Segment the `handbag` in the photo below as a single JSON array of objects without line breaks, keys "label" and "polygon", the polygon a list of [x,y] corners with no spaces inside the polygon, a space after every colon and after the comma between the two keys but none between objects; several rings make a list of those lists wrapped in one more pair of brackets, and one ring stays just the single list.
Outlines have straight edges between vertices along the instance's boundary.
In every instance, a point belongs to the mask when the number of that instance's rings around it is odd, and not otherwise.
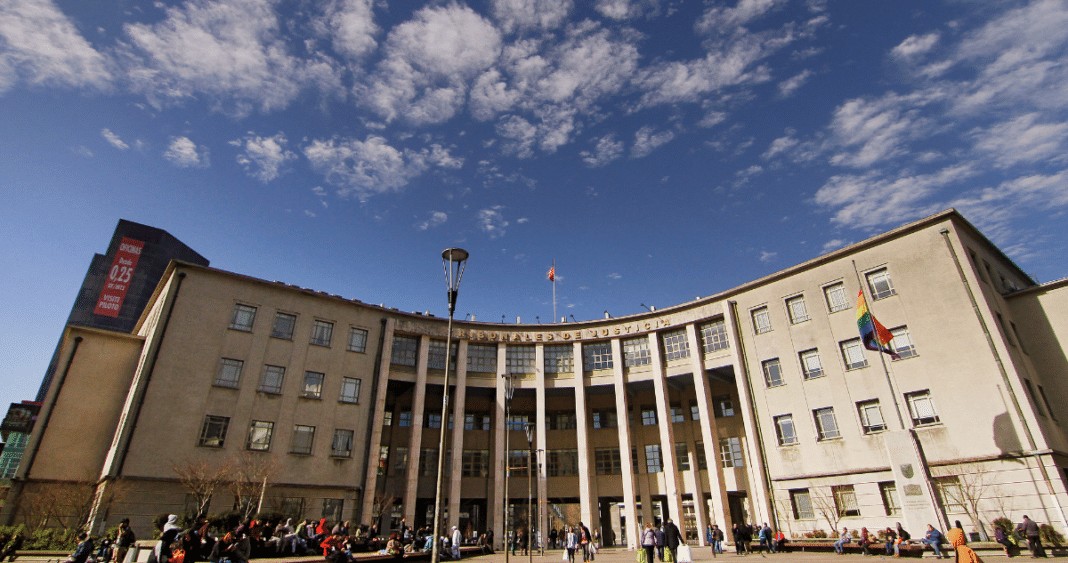
[{"label": "handbag", "polygon": [[687,545],[681,545],[678,547],[677,558],[677,563],[692,563],[692,556],[690,547]]},{"label": "handbag", "polygon": [[636,563],[649,563],[648,558],[647,550],[643,547],[639,546],[637,550]]},{"label": "handbag", "polygon": [[568,550],[564,549],[562,553],[562,557],[561,560],[564,561],[569,561]]}]

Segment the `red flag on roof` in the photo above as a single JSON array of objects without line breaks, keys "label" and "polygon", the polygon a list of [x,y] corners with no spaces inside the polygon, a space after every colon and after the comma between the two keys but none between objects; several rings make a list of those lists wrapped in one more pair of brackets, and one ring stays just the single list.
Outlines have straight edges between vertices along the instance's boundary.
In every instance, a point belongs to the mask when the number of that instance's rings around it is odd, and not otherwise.
[{"label": "red flag on roof", "polygon": [[555,266],[552,266],[548,272],[547,277],[549,281],[555,281]]}]

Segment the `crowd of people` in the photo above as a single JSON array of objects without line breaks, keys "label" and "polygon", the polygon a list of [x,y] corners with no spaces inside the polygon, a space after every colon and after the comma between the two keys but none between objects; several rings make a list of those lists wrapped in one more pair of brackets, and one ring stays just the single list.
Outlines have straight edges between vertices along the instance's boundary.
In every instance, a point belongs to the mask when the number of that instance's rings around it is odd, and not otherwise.
[{"label": "crowd of people", "polygon": [[[834,544],[835,553],[844,554],[846,546],[856,540],[864,555],[872,555],[879,551],[899,558],[902,546],[908,546],[913,543],[912,537],[898,521],[895,528],[887,528],[881,531],[871,532],[866,528],[861,528],[854,538],[854,533],[847,528],[843,528],[840,536]],[[949,558],[943,554],[943,544],[948,543],[959,553],[967,541],[967,535],[958,519],[951,530],[945,534],[929,523],[924,536],[916,540],[916,544],[931,548],[936,558]],[[1015,529],[1015,533],[1022,539],[1026,539],[1033,557],[1046,557],[1041,541],[1039,526],[1025,514],[1022,521]],[[1006,530],[1000,527],[994,527],[995,541],[1003,546],[1005,556],[1012,557],[1016,548],[1015,544],[1008,537]]]}]

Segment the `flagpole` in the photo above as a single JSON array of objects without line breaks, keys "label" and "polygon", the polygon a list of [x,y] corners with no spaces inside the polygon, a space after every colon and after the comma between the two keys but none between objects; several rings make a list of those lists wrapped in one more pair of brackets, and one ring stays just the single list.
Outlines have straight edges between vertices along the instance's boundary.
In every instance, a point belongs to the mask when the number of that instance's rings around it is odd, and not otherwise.
[{"label": "flagpole", "polygon": [[[878,349],[876,353],[879,357],[889,389],[890,389],[899,423],[901,429],[905,431],[904,419],[902,415],[899,401],[883,355],[881,342],[879,342],[878,331],[875,324],[875,315],[868,302],[864,290],[864,286],[859,275],[855,260],[851,260],[856,278],[858,283],[859,292],[870,317],[872,326],[875,344]],[[861,335],[862,341],[863,348],[863,335]]]},{"label": "flagpole", "polygon": [[554,273],[552,281],[553,285],[553,323],[557,322],[556,310],[556,306],[555,275],[555,258],[552,264],[552,270]]}]

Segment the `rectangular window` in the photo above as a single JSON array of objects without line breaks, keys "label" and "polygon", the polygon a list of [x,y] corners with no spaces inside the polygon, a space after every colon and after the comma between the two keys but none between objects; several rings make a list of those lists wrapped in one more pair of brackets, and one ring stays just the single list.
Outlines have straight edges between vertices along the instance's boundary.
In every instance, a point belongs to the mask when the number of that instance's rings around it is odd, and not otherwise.
[{"label": "rectangular window", "polygon": [[239,384],[240,376],[243,365],[243,361],[234,359],[222,358],[220,361],[216,377],[213,383],[216,386],[234,388],[238,388]]},{"label": "rectangular window", "polygon": [[987,278],[985,274],[980,266],[980,262],[978,257],[975,251],[971,249],[968,249],[968,254],[972,265],[975,270],[977,275],[982,282],[989,283]]},{"label": "rectangular window", "polygon": [[1042,385],[1038,385],[1038,390],[1044,404],[1049,415],[1054,421],[1058,420],[1055,415],[1054,411],[1053,411],[1047,398]]},{"label": "rectangular window", "polygon": [[871,400],[856,403],[864,434],[869,434],[883,431],[887,429],[881,413],[880,405],[878,400]]},{"label": "rectangular window", "polygon": [[512,414],[506,418],[506,429],[510,431],[525,431],[530,419],[529,415],[521,414]]},{"label": "rectangular window", "polygon": [[297,316],[289,314],[277,312],[274,321],[272,328],[271,337],[292,340]]},{"label": "rectangular window", "polygon": [[292,440],[291,453],[311,455],[314,441],[315,426],[295,425]]},{"label": "rectangular window", "polygon": [[392,459],[392,468],[389,472],[393,475],[403,476],[406,475],[408,467],[408,447],[394,447],[391,455]]},{"label": "rectangular window", "polygon": [[346,403],[358,403],[361,384],[361,380],[357,378],[343,377],[342,380],[339,402]]},{"label": "rectangular window", "polygon": [[490,462],[488,450],[464,450],[462,454],[462,477],[487,477]]},{"label": "rectangular window", "polygon": [[1025,387],[1029,398],[1034,407],[1035,412],[1040,416],[1046,416],[1038,397],[1030,380],[1028,379],[1024,379]]},{"label": "rectangular window", "polygon": [[765,306],[752,310],[752,318],[755,334],[763,334],[772,330],[770,319],[767,307]]},{"label": "rectangular window", "polygon": [[791,323],[796,324],[809,320],[809,317],[803,295],[799,295],[785,300]]},{"label": "rectangular window", "polygon": [[1016,340],[1020,348],[1025,354],[1029,354],[1025,346],[1023,341],[1020,337],[1015,323],[1010,321],[1009,323],[1011,328],[1011,331]]},{"label": "rectangular window", "polygon": [[393,412],[390,410],[385,410],[383,418],[383,427],[391,427],[393,423]]},{"label": "rectangular window", "polygon": [[411,411],[404,410],[400,412],[398,418],[398,427],[410,427],[411,425],[412,415]]},{"label": "rectangular window", "polygon": [[938,423],[939,421],[929,390],[924,390],[905,394],[905,397],[914,426],[918,426]]},{"label": "rectangular window", "polygon": [[617,448],[599,448],[594,450],[595,456],[595,466],[597,475],[622,474],[620,450]]},{"label": "rectangular window", "polygon": [[284,379],[285,368],[281,366],[265,365],[258,390],[265,393],[280,394],[282,391],[282,387]]},{"label": "rectangular window", "polygon": [[692,421],[700,421],[700,410],[699,405],[696,400],[690,400],[690,415]]},{"label": "rectangular window", "polygon": [[817,431],[817,440],[822,441],[832,439],[840,438],[840,434],[832,407],[813,410],[813,413]]},{"label": "rectangular window", "polygon": [[655,407],[647,406],[641,408],[642,426],[654,426],[658,423],[657,419],[657,415]]},{"label": "rectangular window", "polygon": [[583,366],[585,371],[590,371],[606,369],[612,369],[613,365],[611,347],[609,342],[597,342],[591,343],[583,344]]},{"label": "rectangular window", "polygon": [[427,413],[425,421],[425,427],[432,429],[440,429],[442,421],[442,415],[439,413]]},{"label": "rectangular window", "polygon": [[513,374],[535,374],[535,347],[527,345],[521,346],[509,345],[506,349],[506,373]]},{"label": "rectangular window", "polygon": [[572,345],[567,344],[561,345],[545,345],[544,352],[545,374],[559,374],[574,373],[574,349]]},{"label": "rectangular window", "polygon": [[365,353],[368,335],[368,331],[361,328],[351,327],[347,346],[347,350],[352,352]]},{"label": "rectangular window", "polygon": [[701,331],[703,352],[708,353],[728,348],[729,344],[725,322],[724,320],[718,320],[708,324],[701,325],[700,330]]},{"label": "rectangular window", "polygon": [[675,454],[678,465],[678,471],[689,471],[691,467],[690,468],[689,454],[687,445],[685,442],[675,443]]},{"label": "rectangular window", "polygon": [[496,374],[497,368],[497,346],[494,344],[469,344],[468,349],[467,368],[468,372],[487,373]]},{"label": "rectangular window", "polygon": [[274,423],[266,421],[252,421],[249,431],[248,440],[246,446],[248,450],[255,451],[268,451],[270,447]]},{"label": "rectangular window", "polygon": [[226,417],[207,415],[204,420],[198,443],[199,446],[207,447],[222,448],[224,444],[226,433],[230,418]]},{"label": "rectangular window", "polygon": [[726,396],[714,398],[715,414],[716,418],[723,417],[731,417],[735,415],[735,411],[733,407],[732,397]]},{"label": "rectangular window", "polygon": [[[279,509],[283,516],[290,518],[294,518],[299,519],[303,513],[304,499],[300,497],[282,497],[279,505]],[[250,498],[248,502],[252,502]]]},{"label": "rectangular window", "polygon": [[810,494],[808,489],[796,489],[790,491],[791,503],[795,520],[808,519],[812,519],[815,517],[812,507]]},{"label": "rectangular window", "polygon": [[578,450],[549,450],[547,456],[546,469],[548,477],[573,476],[579,474],[578,465]]},{"label": "rectangular window", "polygon": [[799,352],[799,357],[802,369],[804,379],[807,380],[825,376],[817,349],[812,349]]},{"label": "rectangular window", "polygon": [[779,446],[784,446],[797,444],[798,440],[791,414],[773,417]]},{"label": "rectangular window", "polygon": [[652,362],[651,352],[649,346],[649,341],[647,337],[640,337],[622,340],[622,349],[624,356],[624,367],[630,367],[647,365]]},{"label": "rectangular window", "polygon": [[844,363],[847,370],[865,368],[868,364],[865,357],[862,344],[859,338],[844,341],[839,343]]},{"label": "rectangular window", "polygon": [[344,499],[337,499],[325,498],[323,501],[323,509],[320,517],[330,522],[338,522],[342,520],[343,513]]},{"label": "rectangular window", "polygon": [[380,446],[379,455],[377,474],[381,476],[386,475],[389,467],[388,460],[389,462],[389,446]]},{"label": "rectangular window", "polygon": [[860,512],[853,485],[843,485],[841,486],[833,486],[832,491],[835,503],[836,510],[840,516],[845,517],[860,516]]},{"label": "rectangular window", "polygon": [[421,452],[419,463],[419,474],[424,477],[436,477],[437,473],[438,453],[438,449],[429,449],[423,448]]},{"label": "rectangular window", "polygon": [[698,470],[707,470],[708,468],[707,460],[705,451],[703,441],[696,441],[695,444],[695,456],[697,459]]},{"label": "rectangular window", "polygon": [[883,268],[866,274],[867,281],[873,300],[879,300],[897,294],[894,289],[887,269]]},{"label": "rectangular window", "polygon": [[331,448],[331,456],[336,457],[351,457],[353,448],[354,430],[335,429],[334,435]]},{"label": "rectangular window", "polygon": [[684,412],[682,409],[681,404],[677,403],[673,403],[669,405],[670,411],[670,419],[671,423],[680,423],[685,421],[685,417]]},{"label": "rectangular window", "polygon": [[720,455],[721,463],[723,468],[739,468],[744,467],[744,460],[742,452],[740,438],[736,437],[720,438]]},{"label": "rectangular window", "polygon": [[894,328],[890,331],[893,336],[890,346],[898,355],[902,359],[910,358],[918,355],[906,326]]},{"label": "rectangular window", "polygon": [[254,322],[257,309],[256,307],[240,304],[236,304],[229,327],[230,329],[251,332],[253,327]]},{"label": "rectangular window", "polygon": [[645,449],[646,465],[647,473],[658,473],[662,471],[661,454],[659,445],[646,445]]},{"label": "rectangular window", "polygon": [[329,347],[332,339],[333,323],[319,320],[314,320],[310,344]]},{"label": "rectangular window", "polygon": [[999,328],[1005,339],[1009,345],[1015,347],[1016,344],[1012,337],[1006,329],[1006,325],[1001,314],[1001,313],[996,312],[996,321]]},{"label": "rectangular window", "polygon": [[521,470],[525,474],[528,467],[529,454],[528,450],[524,449],[522,450],[511,450],[508,461],[509,465],[507,466],[514,470]]},{"label": "rectangular window", "polygon": [[405,335],[394,334],[391,352],[391,364],[396,365],[414,367],[416,366],[419,338]]},{"label": "rectangular window", "polygon": [[546,414],[546,421],[548,430],[573,430],[577,428],[577,421],[575,411],[551,411]]},{"label": "rectangular window", "polygon": [[966,498],[958,477],[956,476],[949,476],[945,477],[937,477],[932,480],[941,502],[947,513],[966,513],[965,506]]},{"label": "rectangular window", "polygon": [[664,360],[667,361],[686,358],[690,355],[689,345],[685,328],[676,330],[669,331],[662,334],[661,337],[663,348]]},{"label": "rectangular window", "polygon": [[631,446],[631,453],[632,469],[634,474],[640,474],[640,467],[638,461],[638,457],[637,446]]},{"label": "rectangular window", "polygon": [[[442,340],[430,339],[428,349],[428,360],[427,365],[428,369],[445,370],[445,363],[446,355],[445,350],[446,342]],[[449,366],[450,372],[455,372],[456,368],[456,360],[458,353],[458,342],[452,342],[452,352]]]},{"label": "rectangular window", "polygon": [[307,371],[304,378],[301,397],[315,399],[320,399],[325,374],[317,372]]},{"label": "rectangular window", "polygon": [[829,314],[849,309],[850,305],[846,296],[845,287],[844,283],[841,282],[823,287]]},{"label": "rectangular window", "polygon": [[618,424],[617,418],[615,410],[605,409],[592,411],[592,425],[594,429],[611,428],[616,428]]},{"label": "rectangular window", "polygon": [[782,376],[781,368],[778,358],[767,360],[762,362],[762,366],[765,378],[767,388],[781,386],[785,384]]},{"label": "rectangular window", "polygon": [[880,494],[882,499],[886,516],[897,516],[901,514],[900,504],[897,497],[896,482],[883,482],[879,483]]}]

